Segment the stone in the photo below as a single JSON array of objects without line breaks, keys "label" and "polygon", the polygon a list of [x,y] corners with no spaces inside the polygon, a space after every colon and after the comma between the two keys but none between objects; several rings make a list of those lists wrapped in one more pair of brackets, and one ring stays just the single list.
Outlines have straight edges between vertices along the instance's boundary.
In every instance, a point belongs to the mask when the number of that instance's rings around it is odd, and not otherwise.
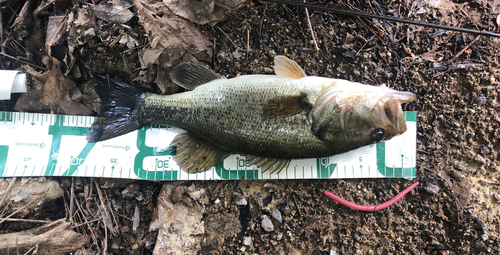
[{"label": "stone", "polygon": [[261,225],[263,229],[267,232],[270,232],[274,230],[274,227],[272,222],[268,216],[266,215],[262,215],[261,218]]},{"label": "stone", "polygon": [[276,210],[273,210],[271,214],[273,217],[274,218],[279,222],[282,223],[282,218],[281,213],[278,209],[274,209]]}]

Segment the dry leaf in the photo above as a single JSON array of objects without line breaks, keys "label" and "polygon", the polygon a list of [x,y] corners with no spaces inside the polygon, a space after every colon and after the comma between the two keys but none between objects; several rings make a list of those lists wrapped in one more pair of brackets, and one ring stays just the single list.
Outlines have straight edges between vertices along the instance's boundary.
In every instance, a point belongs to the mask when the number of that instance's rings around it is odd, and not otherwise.
[{"label": "dry leaf", "polygon": [[131,6],[111,5],[101,4],[103,5],[93,5],[91,8],[94,12],[97,17],[106,21],[114,23],[121,24],[128,22],[130,19],[134,17],[134,14],[129,10],[127,9]]},{"label": "dry leaf", "polygon": [[195,23],[201,24],[205,24],[209,23],[213,25],[218,22],[224,20],[224,14],[229,10],[234,10],[240,7],[246,0],[204,0],[200,1],[196,0],[162,0],[169,8],[174,13]]}]

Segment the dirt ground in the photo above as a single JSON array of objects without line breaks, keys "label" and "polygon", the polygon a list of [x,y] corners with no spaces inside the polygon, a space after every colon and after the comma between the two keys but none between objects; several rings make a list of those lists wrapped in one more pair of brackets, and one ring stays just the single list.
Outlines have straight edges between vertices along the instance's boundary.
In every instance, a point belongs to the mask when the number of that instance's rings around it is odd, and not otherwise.
[{"label": "dirt ground", "polygon": [[[403,106],[404,110],[417,111],[417,180],[421,184],[393,206],[379,212],[369,213],[352,210],[325,197],[322,193],[326,189],[356,204],[378,204],[390,199],[409,185],[410,181],[397,179],[234,181],[171,182],[173,188],[194,186],[208,191],[202,215],[204,233],[195,237],[199,242],[198,251],[191,251],[187,254],[500,254],[499,190],[500,184],[500,108],[498,100],[500,74],[498,60],[500,53],[500,39],[422,27],[320,12],[310,10],[309,15],[318,49],[313,41],[304,8],[249,0],[238,10],[227,12],[227,18],[214,25],[194,25],[212,45],[213,55],[190,54],[228,78],[241,74],[272,73],[273,56],[284,55],[296,61],[310,75],[337,78],[374,85],[384,84],[392,88],[415,93],[418,100]],[[109,254],[152,254],[159,231],[148,231],[163,183],[142,181],[125,184],[107,185],[104,180],[55,178],[65,190],[65,196],[26,215],[25,219],[57,220],[68,216],[68,207],[72,184],[77,198],[82,201],[85,187],[98,181],[117,216],[115,232],[105,232],[105,224],[102,220],[88,223],[89,227],[76,227],[74,231],[93,238],[76,254],[96,254],[106,247]],[[52,52],[52,56],[60,61],[62,73],[76,83],[84,96],[82,102],[92,108],[90,96],[83,84],[94,75],[103,74],[165,94],[178,91],[176,86],[152,81],[163,72],[161,65],[156,72],[144,67],[139,51],[149,45],[148,33],[137,16],[120,27],[98,19],[94,36],[82,44],[63,42],[63,47],[75,46],[73,65],[65,53]],[[384,0],[376,1],[352,0],[328,2],[320,1],[313,2],[342,8],[489,31],[498,31],[497,17],[500,13],[500,1],[475,0],[455,1],[448,0],[434,1]],[[10,57],[1,55],[2,69],[14,69],[27,64],[40,73],[45,73],[46,52],[39,52],[36,36],[45,40],[47,19],[51,15],[65,15],[89,6],[83,1],[60,1],[61,5],[50,5],[24,25],[25,30],[14,31],[13,22],[21,11],[24,1],[2,2],[4,40],[11,40],[4,50]],[[0,226],[0,233],[5,234],[37,227],[42,223],[5,221]],[[120,35],[131,35],[137,42],[130,47],[125,43],[109,46]],[[137,230],[131,230],[135,207],[139,208],[141,217]],[[14,110],[14,99],[0,104],[0,110]],[[271,219],[273,230],[268,231],[263,219]],[[94,198],[88,208],[95,211],[99,204]],[[74,225],[81,223],[85,215],[76,216]],[[41,105],[38,111],[50,112],[49,106]],[[66,70],[68,66],[78,66],[78,72]],[[38,1],[31,1],[33,9],[43,4]],[[135,6],[128,9],[136,16],[139,11]],[[281,223],[275,216],[275,208],[281,213]],[[236,205],[243,197],[247,205]],[[91,198],[99,196],[94,188]],[[124,197],[124,189],[133,193]],[[180,63],[180,59],[168,63]]]}]

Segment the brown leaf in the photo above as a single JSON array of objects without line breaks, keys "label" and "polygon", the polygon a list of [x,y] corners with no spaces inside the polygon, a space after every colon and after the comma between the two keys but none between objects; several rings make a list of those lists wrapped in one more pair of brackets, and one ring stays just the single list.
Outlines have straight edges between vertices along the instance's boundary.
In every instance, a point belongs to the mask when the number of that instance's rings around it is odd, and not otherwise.
[{"label": "brown leaf", "polygon": [[200,24],[204,24],[211,23],[212,25],[224,19],[224,14],[229,10],[234,10],[240,7],[247,0],[206,0],[202,1],[192,0],[162,0],[168,6],[170,10],[176,14],[193,22]]}]

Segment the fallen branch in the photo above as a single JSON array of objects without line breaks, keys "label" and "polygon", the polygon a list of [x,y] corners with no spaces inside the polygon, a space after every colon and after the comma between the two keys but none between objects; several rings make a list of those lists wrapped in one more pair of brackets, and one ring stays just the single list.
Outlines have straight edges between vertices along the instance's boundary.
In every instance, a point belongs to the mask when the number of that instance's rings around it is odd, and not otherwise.
[{"label": "fallen branch", "polygon": [[24,253],[36,246],[37,254],[63,254],[74,251],[78,249],[89,242],[89,238],[73,231],[69,229],[71,224],[64,219],[60,219],[49,224],[36,228],[25,231],[0,235],[0,254],[15,254]]}]

